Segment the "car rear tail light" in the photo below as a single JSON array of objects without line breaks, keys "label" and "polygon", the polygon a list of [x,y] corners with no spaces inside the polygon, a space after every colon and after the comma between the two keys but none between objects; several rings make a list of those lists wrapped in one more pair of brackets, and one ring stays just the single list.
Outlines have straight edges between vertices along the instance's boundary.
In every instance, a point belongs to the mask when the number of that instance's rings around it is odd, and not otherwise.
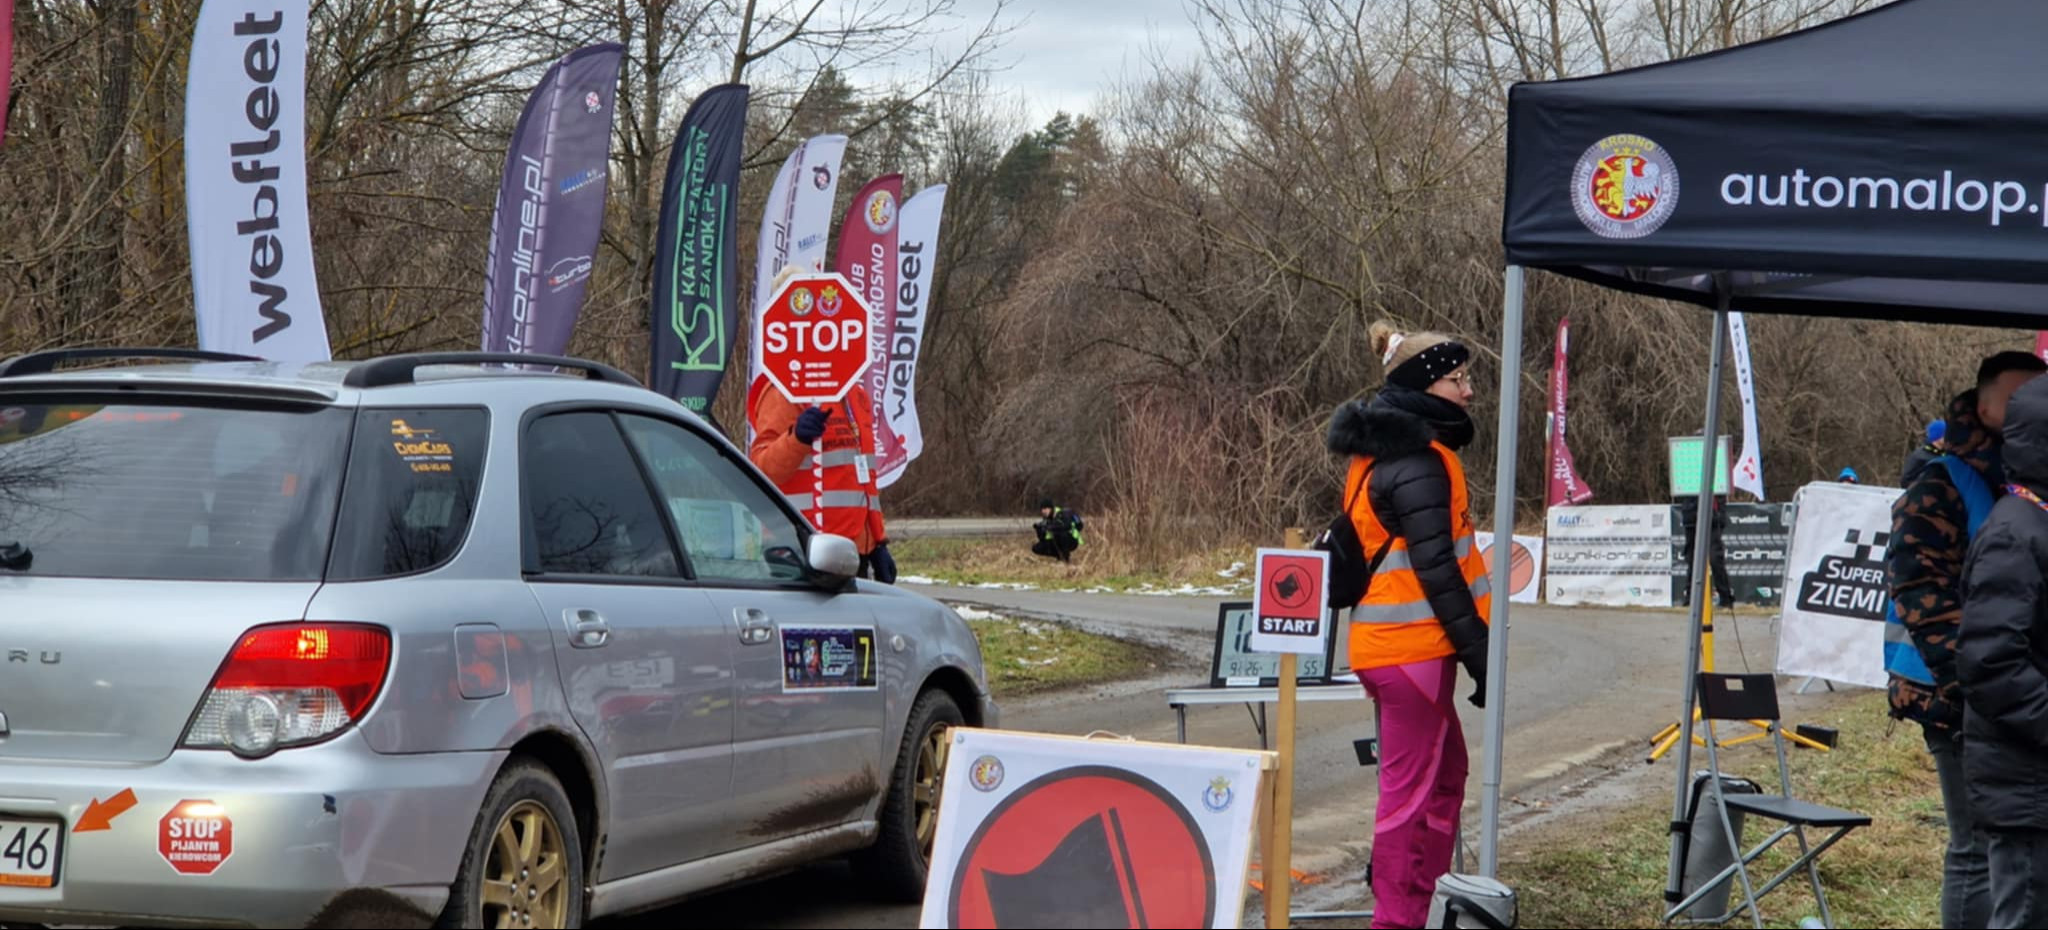
[{"label": "car rear tail light", "polygon": [[372,625],[337,623],[291,623],[255,627],[244,634],[215,677],[182,743],[189,748],[225,748],[245,757],[260,757],[281,749],[325,740],[362,718],[379,694],[387,673],[391,646],[389,631]]}]

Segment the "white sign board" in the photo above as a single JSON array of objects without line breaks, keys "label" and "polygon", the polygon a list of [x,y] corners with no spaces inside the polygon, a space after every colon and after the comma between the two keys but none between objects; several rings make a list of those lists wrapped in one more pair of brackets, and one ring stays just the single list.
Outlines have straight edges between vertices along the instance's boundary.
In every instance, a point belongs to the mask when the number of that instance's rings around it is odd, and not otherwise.
[{"label": "white sign board", "polygon": [[1329,553],[1315,550],[1261,549],[1257,550],[1254,611],[1255,623],[1249,644],[1253,652],[1288,653],[1319,656],[1325,654],[1330,627],[1327,605]]},{"label": "white sign board", "polygon": [[[1512,536],[1512,544],[1510,548],[1511,570],[1510,576],[1511,602],[1536,604],[1541,600],[1542,587],[1541,568],[1543,561],[1545,540],[1542,536]],[[1489,577],[1494,573],[1493,550],[1494,534],[1485,532],[1475,533],[1477,543],[1486,555]]]},{"label": "white sign board", "polygon": [[923,928],[1012,927],[1153,927],[1234,928],[1240,926],[1264,770],[1276,759],[1273,753],[958,728],[951,731],[938,823],[920,924]]},{"label": "white sign board", "polygon": [[1888,683],[1884,667],[1884,611],[1889,593],[1884,553],[1892,526],[1891,506],[1903,490],[1833,483],[1813,483],[1798,491],[1786,577],[1777,666],[1778,673],[1883,689]]},{"label": "white sign board", "polygon": [[1667,505],[1646,506],[1593,506],[1552,508],[1548,515],[1545,582],[1548,603],[1565,606],[1668,607],[1672,604],[1670,568],[1672,560],[1670,509]]}]

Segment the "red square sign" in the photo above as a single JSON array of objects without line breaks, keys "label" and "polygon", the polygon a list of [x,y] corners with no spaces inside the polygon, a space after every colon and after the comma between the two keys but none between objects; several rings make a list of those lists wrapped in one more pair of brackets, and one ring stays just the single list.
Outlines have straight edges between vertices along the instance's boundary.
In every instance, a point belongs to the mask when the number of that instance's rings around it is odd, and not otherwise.
[{"label": "red square sign", "polygon": [[1254,611],[1255,622],[1250,645],[1251,651],[1321,655],[1329,628],[1326,602],[1328,554],[1318,551],[1259,549],[1258,553]]}]

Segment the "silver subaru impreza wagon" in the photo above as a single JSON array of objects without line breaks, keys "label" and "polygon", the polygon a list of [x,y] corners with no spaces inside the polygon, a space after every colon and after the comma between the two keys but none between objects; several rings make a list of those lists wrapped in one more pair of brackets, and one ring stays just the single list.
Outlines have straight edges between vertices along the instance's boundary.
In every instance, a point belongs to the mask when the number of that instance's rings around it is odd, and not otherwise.
[{"label": "silver subaru impreza wagon", "polygon": [[846,854],[878,890],[915,900],[924,884],[948,727],[996,725],[976,639],[952,609],[913,593],[859,579],[853,542],[814,531],[733,445],[684,408],[603,364],[557,357],[438,353],[300,366],[176,349],[66,349],[0,362],[0,922],[143,925],[358,926],[395,914],[446,927],[570,927]]}]

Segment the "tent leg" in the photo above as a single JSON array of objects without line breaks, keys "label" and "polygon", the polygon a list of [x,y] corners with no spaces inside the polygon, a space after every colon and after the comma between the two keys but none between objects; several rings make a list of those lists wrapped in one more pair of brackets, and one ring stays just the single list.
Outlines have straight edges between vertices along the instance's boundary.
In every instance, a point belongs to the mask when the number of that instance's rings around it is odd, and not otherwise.
[{"label": "tent leg", "polygon": [[1676,780],[1666,901],[1675,903],[1681,899],[1683,858],[1689,837],[1682,827],[1687,818],[1687,800],[1696,695],[1696,678],[1702,663],[1702,623],[1707,604],[1709,572],[1699,569],[1709,564],[1712,539],[1711,521],[1715,490],[1723,358],[1726,348],[1731,295],[1727,275],[1716,275],[1717,308],[1715,313],[1706,407],[1706,427],[1703,433],[1703,454],[1691,576],[1689,658],[1682,687],[1681,730],[1677,743]]},{"label": "tent leg", "polygon": [[[1502,743],[1504,730],[1507,642],[1511,596],[1511,559],[1495,558],[1484,719],[1480,855],[1480,875],[1497,878],[1499,811],[1502,776]],[[1522,368],[1523,313],[1525,270],[1512,264],[1506,268],[1501,366],[1501,383],[1495,501],[1495,546],[1511,543],[1514,528],[1519,409]]]}]

